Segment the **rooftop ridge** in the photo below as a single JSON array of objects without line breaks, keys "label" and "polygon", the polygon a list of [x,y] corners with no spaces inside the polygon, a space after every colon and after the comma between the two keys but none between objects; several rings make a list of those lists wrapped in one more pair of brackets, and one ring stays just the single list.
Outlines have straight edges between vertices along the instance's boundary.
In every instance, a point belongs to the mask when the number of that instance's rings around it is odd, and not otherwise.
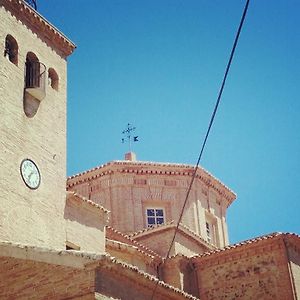
[{"label": "rooftop ridge", "polygon": [[[115,240],[111,239],[107,239],[106,237],[106,241],[112,244],[123,246],[126,248],[133,249],[137,251],[145,256],[146,256],[152,259],[153,261],[155,258],[155,256],[153,255],[151,255],[140,249],[139,248],[138,246],[132,245]],[[106,243],[106,246],[111,246],[111,245]]]},{"label": "rooftop ridge", "polygon": [[[144,228],[141,230],[133,233],[129,235],[130,237],[135,238],[140,236],[144,234],[145,233],[151,233],[151,231],[162,229],[174,228],[177,227],[177,223],[176,225],[173,219],[172,221],[162,224],[157,224],[157,225],[146,228]],[[197,239],[201,240],[204,244],[210,248],[217,249],[217,247],[207,241],[202,237],[182,223],[180,223],[178,228],[185,232],[187,232],[186,231]]]},{"label": "rooftop ridge", "polygon": [[294,233],[288,233],[290,232],[285,233],[279,232],[274,232],[272,233],[260,236],[250,239],[240,242],[221,248],[210,251],[197,255],[196,255],[191,258],[198,258],[211,256],[218,253],[222,252],[226,252],[244,246],[256,243],[260,241],[275,238],[279,236],[291,236],[296,237],[300,239],[300,236]]},{"label": "rooftop ridge", "polygon": [[106,228],[121,236],[127,240],[133,243],[136,247],[141,248],[145,250],[145,253],[151,253],[154,257],[161,258],[161,256],[155,252],[144,245],[136,241],[126,234],[124,234],[114,228],[110,226],[106,226]]}]

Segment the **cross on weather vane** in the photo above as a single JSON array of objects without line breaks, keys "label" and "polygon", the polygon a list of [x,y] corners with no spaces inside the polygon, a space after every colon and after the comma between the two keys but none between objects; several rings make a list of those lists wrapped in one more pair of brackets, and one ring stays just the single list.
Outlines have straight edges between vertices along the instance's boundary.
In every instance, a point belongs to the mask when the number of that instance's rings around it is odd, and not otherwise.
[{"label": "cross on weather vane", "polygon": [[135,131],[136,127],[133,127],[129,122],[126,129],[122,131],[122,134],[124,134],[124,138],[122,138],[122,143],[126,143],[125,142],[127,139],[129,150],[130,153],[131,151],[131,145],[132,141],[134,142],[138,142],[138,136],[133,136],[132,138],[132,132]]}]

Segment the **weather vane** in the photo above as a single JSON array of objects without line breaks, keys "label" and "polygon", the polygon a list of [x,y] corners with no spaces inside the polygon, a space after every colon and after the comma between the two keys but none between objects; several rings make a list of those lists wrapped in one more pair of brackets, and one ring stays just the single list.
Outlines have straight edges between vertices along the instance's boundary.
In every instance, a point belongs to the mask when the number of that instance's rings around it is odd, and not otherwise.
[{"label": "weather vane", "polygon": [[131,152],[131,145],[132,141],[134,142],[138,142],[138,136],[133,136],[132,138],[132,132],[135,131],[136,127],[133,127],[129,122],[126,129],[122,131],[122,133],[124,136],[124,138],[122,138],[122,143],[125,143],[125,140],[127,140],[129,149],[129,152]]},{"label": "weather vane", "polygon": [[37,5],[35,0],[25,0],[25,2],[29,4],[31,6],[36,10],[37,10]]}]

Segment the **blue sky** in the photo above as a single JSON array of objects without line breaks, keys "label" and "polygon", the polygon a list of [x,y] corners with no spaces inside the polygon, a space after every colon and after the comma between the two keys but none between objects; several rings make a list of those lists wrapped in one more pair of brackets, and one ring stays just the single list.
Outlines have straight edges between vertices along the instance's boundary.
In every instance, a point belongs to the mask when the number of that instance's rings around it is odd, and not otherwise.
[{"label": "blue sky", "polygon": [[[66,0],[62,1],[38,1],[38,9],[44,16],[77,44],[78,48],[69,59],[68,80],[68,176],[112,160],[122,159],[127,149],[121,142],[121,133],[129,121],[136,126],[140,142],[133,145],[139,160],[195,164],[214,104],[245,2],[236,0],[221,1],[187,0],[96,0],[82,1]],[[298,89],[300,80],[300,2],[296,0],[259,0],[251,1],[247,17],[217,115],[203,157],[201,165],[237,193],[238,198],[228,211],[228,222],[231,243],[274,231],[286,231],[300,233],[299,209],[300,189],[300,122],[299,118],[300,106]]]}]

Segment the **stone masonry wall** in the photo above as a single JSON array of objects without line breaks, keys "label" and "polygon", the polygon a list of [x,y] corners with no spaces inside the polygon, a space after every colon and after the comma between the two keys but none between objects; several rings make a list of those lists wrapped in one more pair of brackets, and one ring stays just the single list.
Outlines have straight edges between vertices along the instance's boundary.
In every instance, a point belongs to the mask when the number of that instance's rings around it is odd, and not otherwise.
[{"label": "stone masonry wall", "polygon": [[293,299],[284,246],[280,241],[276,243],[269,243],[265,245],[253,247],[240,249],[226,253],[218,253],[218,256],[214,255],[208,257],[198,258],[196,264],[197,268],[198,284],[200,292],[200,300],[225,299],[243,299],[247,300],[254,299],[273,300],[277,299],[284,300]]},{"label": "stone masonry wall", "polygon": [[[1,201],[0,214],[0,240],[5,240],[27,244],[59,248],[63,248],[65,241],[65,232],[63,215],[65,202],[66,151],[66,61],[40,39],[23,23],[4,8],[0,1],[0,8],[0,134],[0,166],[0,197]],[[24,71],[26,55],[31,50],[47,68],[51,67],[55,69],[59,77],[59,87],[58,92],[48,85],[46,88],[46,96],[41,102],[37,113],[32,119],[26,116],[23,109]],[[28,158],[34,160],[39,168],[41,175],[41,184],[37,190],[31,190],[24,183],[20,174],[20,165],[22,160]],[[4,56],[5,39],[8,34],[12,35],[17,41],[19,49],[18,65],[15,65]]]}]

